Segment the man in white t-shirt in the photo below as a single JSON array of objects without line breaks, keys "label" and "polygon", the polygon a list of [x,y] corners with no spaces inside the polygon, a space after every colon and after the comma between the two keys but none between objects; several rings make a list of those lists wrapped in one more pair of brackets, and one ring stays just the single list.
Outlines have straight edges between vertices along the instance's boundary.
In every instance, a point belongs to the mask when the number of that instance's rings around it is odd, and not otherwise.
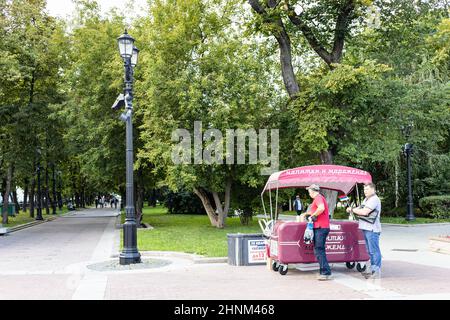
[{"label": "man in white t-shirt", "polygon": [[[380,220],[381,210],[381,202],[376,193],[375,184],[369,183],[364,186],[364,190],[365,198],[361,206],[357,208],[347,208],[347,212],[352,212],[363,219],[359,219],[359,228],[363,231],[366,243],[366,246],[370,257],[371,267],[364,275],[367,279],[376,276],[380,277],[381,267],[381,261],[382,257],[379,245],[379,240],[381,232],[381,224]],[[364,216],[368,216],[372,213],[377,215],[373,223],[364,220]]]}]

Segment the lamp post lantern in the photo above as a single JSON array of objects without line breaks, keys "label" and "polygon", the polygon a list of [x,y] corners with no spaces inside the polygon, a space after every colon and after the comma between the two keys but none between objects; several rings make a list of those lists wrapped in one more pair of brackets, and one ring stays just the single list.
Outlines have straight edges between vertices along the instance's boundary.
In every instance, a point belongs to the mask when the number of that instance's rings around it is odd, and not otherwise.
[{"label": "lamp post lantern", "polygon": [[[405,155],[407,163],[407,186],[408,190],[407,203],[407,211],[406,215],[405,220],[410,221],[415,220],[413,205],[412,186],[412,166],[411,157],[413,153],[413,143],[407,143],[402,147],[403,151],[404,156]],[[413,125],[412,122],[406,126],[402,126],[401,129],[407,141],[409,139]]]},{"label": "lamp post lantern", "polygon": [[121,265],[127,265],[141,262],[141,257],[137,247],[137,227],[135,215],[134,198],[133,165],[133,136],[132,115],[133,109],[132,105],[133,95],[132,89],[133,77],[133,69],[137,63],[139,50],[134,45],[134,40],[125,30],[124,34],[119,37],[118,42],[119,52],[124,62],[124,69],[125,73],[124,82],[124,94],[119,96],[113,106],[114,110],[121,106],[125,106],[125,112],[121,114],[120,119],[126,123],[126,205],[125,209],[126,217],[123,227],[123,250],[119,256],[119,261]]}]

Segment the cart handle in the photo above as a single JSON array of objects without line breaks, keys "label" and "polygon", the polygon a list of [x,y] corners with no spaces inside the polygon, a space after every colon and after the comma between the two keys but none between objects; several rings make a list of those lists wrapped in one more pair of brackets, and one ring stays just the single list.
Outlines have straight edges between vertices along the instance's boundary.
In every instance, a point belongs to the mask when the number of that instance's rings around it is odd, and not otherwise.
[{"label": "cart handle", "polygon": [[267,221],[264,219],[259,219],[258,222],[262,231],[265,236],[270,237],[272,233],[273,221],[274,220]]}]

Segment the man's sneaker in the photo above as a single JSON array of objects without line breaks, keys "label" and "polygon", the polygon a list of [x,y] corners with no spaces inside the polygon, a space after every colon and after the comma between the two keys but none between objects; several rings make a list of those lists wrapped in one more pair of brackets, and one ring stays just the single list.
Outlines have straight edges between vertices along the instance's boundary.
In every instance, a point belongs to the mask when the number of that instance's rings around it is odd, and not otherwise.
[{"label": "man's sneaker", "polygon": [[323,281],[332,280],[332,275],[319,275],[317,279],[320,281]]},{"label": "man's sneaker", "polygon": [[369,273],[364,273],[363,275],[366,279],[370,279],[379,278],[381,277],[381,275],[380,271],[373,271]]}]

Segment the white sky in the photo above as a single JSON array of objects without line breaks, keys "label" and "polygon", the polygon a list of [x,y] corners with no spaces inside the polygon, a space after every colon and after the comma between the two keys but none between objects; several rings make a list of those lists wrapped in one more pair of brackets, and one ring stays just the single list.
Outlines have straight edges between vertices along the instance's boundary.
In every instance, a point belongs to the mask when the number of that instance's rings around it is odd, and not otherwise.
[{"label": "white sky", "polygon": [[[127,12],[127,15],[131,15],[132,17],[141,16],[145,15],[148,7],[147,0],[96,0],[99,5],[103,14],[109,11],[111,8],[116,7],[124,12]],[[53,16],[57,16],[62,18],[66,18],[71,15],[75,8],[75,6],[72,0],[47,0],[47,10],[49,14]],[[134,3],[134,8],[130,10],[130,4]]]}]

